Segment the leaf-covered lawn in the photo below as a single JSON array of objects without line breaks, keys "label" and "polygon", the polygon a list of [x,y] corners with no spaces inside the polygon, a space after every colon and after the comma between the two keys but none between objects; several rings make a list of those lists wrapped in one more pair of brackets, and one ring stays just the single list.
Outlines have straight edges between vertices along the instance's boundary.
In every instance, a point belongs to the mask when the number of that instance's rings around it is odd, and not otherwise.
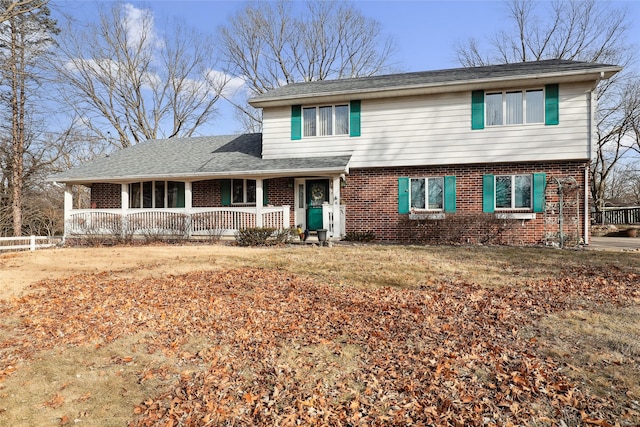
[{"label": "leaf-covered lawn", "polygon": [[[606,271],[573,271],[556,280],[530,281],[522,285],[488,288],[458,281],[426,284],[418,289],[366,289],[320,283],[275,269],[244,268],[140,280],[112,277],[107,273],[40,282],[37,291],[18,300],[0,303],[0,318],[4,319],[0,347],[0,375],[10,376],[44,350],[69,351],[89,343],[96,349],[133,336],[138,337],[130,352],[111,362],[128,365],[149,355],[161,355],[168,363],[138,367],[138,382],[176,372],[170,384],[158,388],[130,408],[130,426],[279,425],[562,425],[638,425],[640,417],[633,403],[634,396],[621,389],[614,397],[595,396],[563,374],[559,363],[546,356],[536,331],[542,318],[568,310],[590,310],[594,307],[623,308],[640,302],[639,275],[611,268]],[[54,394],[41,405],[60,409],[59,424],[69,424],[79,415],[65,413],[63,394]],[[640,363],[640,355],[629,365]],[[86,402],[94,397],[84,394]]]}]

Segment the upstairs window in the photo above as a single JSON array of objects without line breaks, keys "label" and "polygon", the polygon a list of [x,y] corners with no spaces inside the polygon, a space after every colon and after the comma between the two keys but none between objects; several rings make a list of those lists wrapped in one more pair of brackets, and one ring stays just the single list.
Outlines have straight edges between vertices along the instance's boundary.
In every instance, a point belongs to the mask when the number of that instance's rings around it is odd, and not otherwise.
[{"label": "upstairs window", "polygon": [[353,100],[346,104],[302,107],[301,105],[291,105],[291,140],[298,140],[309,137],[335,135],[347,135],[350,137],[361,137],[361,101],[357,100]]},{"label": "upstairs window", "polygon": [[544,123],[544,113],[545,109],[543,88],[526,90],[487,93],[485,97],[486,109],[486,125],[491,126],[510,125],[540,123]]},{"label": "upstairs window", "polygon": [[492,91],[474,90],[471,94],[471,130],[478,130],[496,126],[530,124],[558,125],[560,117],[559,106],[559,84],[549,84],[542,88],[522,90]]},{"label": "upstairs window", "polygon": [[337,105],[333,106],[303,107],[303,136],[306,137],[336,135],[344,135],[349,134],[349,105]]}]

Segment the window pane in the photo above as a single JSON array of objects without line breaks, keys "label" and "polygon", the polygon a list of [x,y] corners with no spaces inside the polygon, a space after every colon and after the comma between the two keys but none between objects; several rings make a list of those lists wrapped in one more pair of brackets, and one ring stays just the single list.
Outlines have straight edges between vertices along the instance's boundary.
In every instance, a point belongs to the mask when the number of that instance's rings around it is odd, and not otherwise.
[{"label": "window pane", "polygon": [[129,185],[129,207],[132,208],[140,208],[140,183],[133,183]]},{"label": "window pane", "polygon": [[167,202],[168,208],[185,208],[185,186],[184,182],[175,182],[169,181],[167,184]]},{"label": "window pane", "polygon": [[443,209],[443,178],[428,178],[428,209]]},{"label": "window pane", "polygon": [[512,181],[511,176],[498,176],[495,178],[496,184],[496,189],[495,193],[496,201],[496,208],[511,208]]},{"label": "window pane", "polygon": [[485,98],[486,106],[486,122],[487,126],[502,125],[503,123],[502,95],[503,93],[496,93],[492,94],[487,94]]},{"label": "window pane", "polygon": [[544,123],[544,95],[542,90],[528,90],[526,93],[526,123]]},{"label": "window pane", "polygon": [[515,208],[531,208],[531,175],[520,175],[515,177]]},{"label": "window pane", "polygon": [[247,195],[247,199],[246,202],[249,203],[255,203],[256,201],[256,181],[254,180],[247,180],[246,183],[247,188],[246,191]]},{"label": "window pane", "polygon": [[143,185],[143,208],[151,208],[152,206],[152,195],[153,187],[152,182],[148,181],[150,182],[144,182]]},{"label": "window pane", "polygon": [[506,92],[506,124],[523,124],[523,95],[521,91],[516,92]]},{"label": "window pane", "polygon": [[349,107],[346,105],[340,105],[335,107],[335,134],[340,135],[349,134]]},{"label": "window pane", "polygon": [[235,179],[233,180],[232,181],[232,203],[244,203],[244,184],[243,180],[239,179]]},{"label": "window pane", "polygon": [[164,202],[164,182],[162,181],[156,181],[155,184],[155,207],[158,208],[163,208],[165,207]]},{"label": "window pane", "polygon": [[304,132],[304,136],[316,136],[316,107],[310,108],[304,108],[303,111]]},{"label": "window pane", "polygon": [[319,135],[332,135],[332,106],[319,107]]},{"label": "window pane", "polygon": [[421,178],[422,179],[411,179],[411,208],[420,209],[425,209],[425,179]]}]

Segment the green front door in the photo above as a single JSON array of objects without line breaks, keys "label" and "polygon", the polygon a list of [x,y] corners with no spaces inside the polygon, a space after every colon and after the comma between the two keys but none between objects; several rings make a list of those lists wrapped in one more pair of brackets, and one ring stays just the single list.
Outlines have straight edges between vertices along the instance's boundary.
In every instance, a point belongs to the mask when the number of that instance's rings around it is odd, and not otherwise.
[{"label": "green front door", "polygon": [[309,180],[306,182],[307,214],[307,229],[313,231],[324,228],[323,227],[322,205],[329,201],[329,180]]}]

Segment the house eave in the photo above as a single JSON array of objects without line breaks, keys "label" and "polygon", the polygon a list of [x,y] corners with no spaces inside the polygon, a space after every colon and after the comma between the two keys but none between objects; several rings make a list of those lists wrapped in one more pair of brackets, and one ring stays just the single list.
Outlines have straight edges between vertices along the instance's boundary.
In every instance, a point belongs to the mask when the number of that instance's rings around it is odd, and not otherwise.
[{"label": "house eave", "polygon": [[268,169],[260,170],[245,170],[214,172],[173,174],[169,175],[163,174],[132,175],[107,177],[89,177],[62,179],[51,178],[47,180],[59,184],[83,185],[87,186],[98,183],[112,183],[119,184],[135,182],[167,180],[165,181],[198,181],[210,179],[227,179],[252,177],[265,179],[283,177],[292,177],[340,174],[349,172],[349,165],[346,166],[321,168],[289,169],[284,169],[272,170]]},{"label": "house eave", "polygon": [[591,69],[587,72],[580,70],[566,71],[555,73],[546,72],[537,74],[518,75],[453,81],[447,82],[440,82],[385,88],[378,88],[331,91],[298,95],[293,95],[261,100],[253,98],[249,100],[249,104],[256,108],[285,106],[303,103],[321,103],[342,102],[350,100],[356,100],[390,98],[479,90],[506,89],[520,87],[536,86],[554,83],[593,82],[609,78],[621,70],[621,67],[613,66],[605,66]]}]

